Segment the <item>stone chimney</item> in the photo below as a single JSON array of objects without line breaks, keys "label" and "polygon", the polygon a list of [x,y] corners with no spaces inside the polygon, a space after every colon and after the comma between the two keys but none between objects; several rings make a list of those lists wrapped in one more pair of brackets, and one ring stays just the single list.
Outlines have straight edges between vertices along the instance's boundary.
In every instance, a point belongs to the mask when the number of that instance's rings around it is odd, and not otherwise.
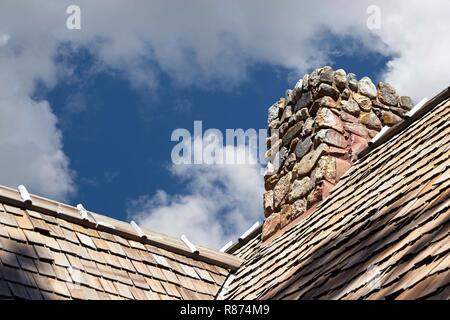
[{"label": "stone chimney", "polygon": [[370,140],[385,126],[392,126],[403,120],[406,112],[412,108],[412,100],[408,97],[399,97],[393,87],[386,83],[380,82],[377,88],[367,76],[358,81],[354,73],[347,74],[343,69],[334,71],[328,66],[316,70],[299,81],[292,90],[287,90],[286,95],[268,109],[268,124],[269,128],[266,157],[268,161],[267,169],[264,177],[265,183],[264,204],[265,219],[262,235],[264,241],[272,238],[279,231],[295,220],[299,220],[313,212],[318,203],[325,199],[340,177],[350,168],[358,153],[367,147]]}]

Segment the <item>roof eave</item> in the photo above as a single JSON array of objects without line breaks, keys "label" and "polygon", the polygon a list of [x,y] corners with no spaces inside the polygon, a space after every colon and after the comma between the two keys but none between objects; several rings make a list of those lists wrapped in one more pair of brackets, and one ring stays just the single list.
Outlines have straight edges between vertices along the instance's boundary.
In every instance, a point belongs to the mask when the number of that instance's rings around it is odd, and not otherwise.
[{"label": "roof eave", "polygon": [[133,227],[128,223],[121,221],[102,215],[91,212],[88,213],[94,218],[96,222],[104,222],[99,224],[89,220],[82,219],[77,208],[43,197],[32,195],[32,204],[23,202],[18,190],[0,185],[0,201],[6,204],[23,208],[60,218],[77,224],[118,235],[128,239],[151,245],[179,254],[225,268],[235,271],[242,265],[243,260],[236,256],[226,253],[219,252],[208,248],[198,246],[199,252],[194,254],[181,240],[151,231],[143,230],[146,236],[145,238],[138,235]]}]

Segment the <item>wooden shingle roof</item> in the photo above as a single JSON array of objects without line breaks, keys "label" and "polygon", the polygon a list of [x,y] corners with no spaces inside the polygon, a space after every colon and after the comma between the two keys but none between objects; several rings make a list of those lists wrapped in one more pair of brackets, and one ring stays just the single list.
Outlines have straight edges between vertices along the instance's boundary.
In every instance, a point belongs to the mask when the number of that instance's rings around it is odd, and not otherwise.
[{"label": "wooden shingle roof", "polygon": [[224,295],[226,299],[402,299],[431,298],[450,299],[450,94],[448,89],[424,106],[414,119],[399,125],[400,130],[392,131],[388,140],[380,144],[356,162],[333,189],[330,194],[312,214],[272,241],[261,244],[258,236],[234,253],[245,259]]},{"label": "wooden shingle roof", "polygon": [[241,262],[239,258],[198,246],[199,253],[192,253],[186,245],[180,240],[144,230],[145,236],[137,233],[130,224],[89,212],[87,219],[82,220],[76,208],[32,195],[33,205],[24,204],[17,191],[6,187],[0,187],[0,298],[48,299],[214,299],[230,271],[237,268]]}]

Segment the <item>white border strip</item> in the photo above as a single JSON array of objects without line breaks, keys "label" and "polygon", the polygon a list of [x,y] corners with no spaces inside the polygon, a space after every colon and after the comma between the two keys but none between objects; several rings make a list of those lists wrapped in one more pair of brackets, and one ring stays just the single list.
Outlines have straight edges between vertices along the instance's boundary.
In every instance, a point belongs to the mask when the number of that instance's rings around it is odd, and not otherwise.
[{"label": "white border strip", "polygon": [[234,274],[230,273],[222,287],[218,295],[218,299],[220,300],[224,300],[224,297],[226,293],[227,293],[230,286],[233,281],[236,277]]},{"label": "white border strip", "polygon": [[257,221],[246,231],[238,238],[238,241],[242,241],[246,238],[255,230],[260,226],[260,222],[258,221]]},{"label": "white border strip", "polygon": [[136,221],[131,221],[130,223],[132,227],[133,227],[140,238],[146,239],[147,237],[147,236],[142,230],[135,222]]},{"label": "white border strip", "polygon": [[192,253],[199,254],[199,251],[195,245],[189,241],[189,239],[183,234],[182,236],[181,234],[181,239],[189,249]]},{"label": "white border strip", "polygon": [[89,221],[89,220],[88,216],[87,211],[82,204],[77,204],[76,208],[77,208],[80,215],[83,220],[88,221]]},{"label": "white border strip", "polygon": [[429,99],[426,97],[425,97],[408,112],[405,116],[407,117],[411,117],[427,103]]},{"label": "white border strip", "polygon": [[101,221],[97,221],[96,223],[96,227],[100,226],[112,229],[114,229],[115,231],[116,227],[108,223]]},{"label": "white border strip", "polygon": [[373,144],[383,136],[390,128],[389,126],[384,126],[369,142],[369,144]]},{"label": "white border strip", "polygon": [[233,245],[233,241],[232,240],[230,241],[223,246],[219,251],[221,252],[225,252]]},{"label": "white border strip", "polygon": [[20,196],[22,200],[25,204],[30,205],[32,204],[32,200],[30,195],[25,186],[23,185],[19,185],[18,188],[17,188],[20,194]]}]

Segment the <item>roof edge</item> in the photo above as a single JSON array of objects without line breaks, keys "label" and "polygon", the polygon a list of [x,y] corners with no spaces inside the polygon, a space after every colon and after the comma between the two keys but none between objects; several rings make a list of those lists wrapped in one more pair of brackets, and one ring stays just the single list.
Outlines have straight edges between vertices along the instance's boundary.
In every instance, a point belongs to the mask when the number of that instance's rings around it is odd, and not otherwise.
[{"label": "roof edge", "polygon": [[421,118],[426,114],[433,108],[444,101],[450,98],[450,86],[443,90],[438,94],[428,101],[410,117],[408,117],[403,121],[392,127],[391,127],[381,136],[374,142],[370,144],[367,148],[363,149],[358,155],[358,159],[362,159],[367,155],[373,150],[390,140],[391,138],[404,130],[416,121]]},{"label": "roof edge", "polygon": [[176,253],[232,270],[237,270],[243,262],[243,260],[233,255],[198,246],[199,252],[194,253],[186,246],[182,240],[172,237],[143,229],[145,237],[139,236],[131,224],[113,218],[88,211],[95,221],[83,219],[79,214],[79,210],[75,207],[39,196],[31,195],[32,203],[25,203],[22,199],[18,190],[0,185],[0,199],[3,203],[49,215],[77,224],[118,235],[128,239],[151,245]]},{"label": "roof edge", "polygon": [[261,233],[262,231],[263,224],[261,224],[256,228],[244,238],[235,243],[226,250],[225,253],[229,254],[233,254],[238,250],[248,243]]}]

